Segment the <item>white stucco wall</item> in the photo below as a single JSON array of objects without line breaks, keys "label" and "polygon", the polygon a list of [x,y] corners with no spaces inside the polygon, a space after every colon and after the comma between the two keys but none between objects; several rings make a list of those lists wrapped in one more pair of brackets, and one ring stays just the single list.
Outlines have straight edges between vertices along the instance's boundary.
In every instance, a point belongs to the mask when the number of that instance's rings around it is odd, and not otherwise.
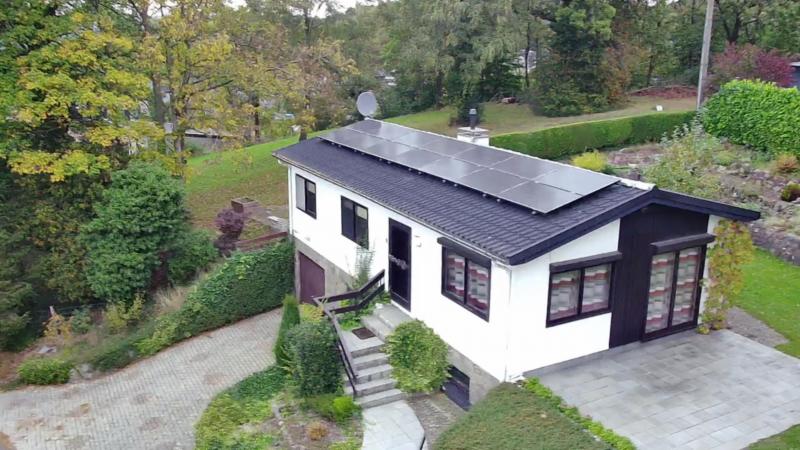
[{"label": "white stucco wall", "polygon": [[546,328],[550,264],[614,251],[618,250],[619,224],[617,220],[560,247],[527,263],[514,268],[511,285],[511,310],[509,332],[508,378],[513,379],[524,372],[607,349],[609,343],[611,312]]},{"label": "white stucco wall", "polygon": [[[412,231],[411,282],[411,316],[422,320],[433,329],[451,346],[498,379],[505,379],[507,314],[510,294],[510,273],[508,268],[493,263],[491,270],[490,299],[490,318],[489,323],[441,294],[441,245],[436,241],[441,235],[430,228],[336,185],[295,167],[289,169],[290,201],[290,229],[295,238],[307,244],[332,263],[351,274],[355,273],[357,244],[341,235],[341,195],[362,205],[368,209],[369,235],[370,246],[374,251],[372,274],[388,269],[388,223],[391,218],[410,227]],[[315,219],[294,207],[295,173],[317,183],[317,215]]]},{"label": "white stucco wall", "polygon": [[[700,315],[698,318],[698,323],[702,323],[702,315],[707,297],[707,283],[704,281],[701,292],[700,304],[699,308]],[[722,218],[718,216],[710,215],[709,217],[707,233],[715,235],[715,229]],[[704,266],[703,280],[708,280],[709,267],[708,262],[708,253],[707,251]],[[709,250],[715,245],[715,241],[707,245],[707,250]]]}]

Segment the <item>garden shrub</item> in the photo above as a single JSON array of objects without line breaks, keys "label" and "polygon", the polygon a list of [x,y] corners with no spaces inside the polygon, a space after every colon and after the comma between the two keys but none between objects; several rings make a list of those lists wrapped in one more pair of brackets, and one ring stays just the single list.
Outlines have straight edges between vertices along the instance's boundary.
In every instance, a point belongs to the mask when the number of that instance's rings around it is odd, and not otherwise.
[{"label": "garden shrub", "polygon": [[288,369],[295,388],[299,396],[305,398],[322,394],[339,392],[342,384],[341,366],[333,328],[326,320],[316,323],[302,323],[292,328],[287,335],[289,360]]},{"label": "garden shrub", "polygon": [[400,324],[387,339],[387,351],[393,370],[393,376],[397,380],[399,388],[406,392],[430,392],[438,390],[447,379],[449,365],[447,361],[448,348],[445,342],[431,329],[418,320]]},{"label": "garden shrub", "polygon": [[355,415],[361,409],[350,396],[338,396],[335,394],[323,394],[308,398],[303,400],[302,406],[315,412],[327,419],[342,424]]},{"label": "garden shrub", "polygon": [[591,149],[643,143],[660,140],[663,135],[671,133],[675,128],[691,121],[694,116],[694,112],[681,112],[677,113],[656,113],[648,115],[616,119],[580,123],[541,130],[528,133],[515,133],[496,136],[491,138],[491,145],[542,158],[556,159],[571,155],[579,154]]},{"label": "garden shrub", "polygon": [[572,158],[571,162],[574,165],[581,168],[598,172],[608,172],[608,164],[606,155],[596,150],[591,152],[586,152]]},{"label": "garden shrub", "polygon": [[323,319],[324,315],[322,308],[318,306],[305,303],[299,305],[299,313],[301,322],[318,322]]},{"label": "garden shrub", "polygon": [[798,157],[793,154],[787,153],[781,153],[775,158],[774,165],[774,171],[780,174],[789,174],[800,170],[800,162],[798,161]]},{"label": "garden shrub", "polygon": [[218,249],[220,253],[226,256],[230,256],[231,252],[236,248],[236,243],[243,231],[246,223],[247,215],[236,211],[231,208],[225,208],[218,213],[215,219],[215,224],[219,230],[220,234],[214,242],[214,246]]},{"label": "garden shrub", "polygon": [[68,382],[70,377],[70,371],[73,366],[70,362],[65,361],[55,358],[35,358],[24,361],[18,368],[18,374],[22,382],[29,384],[40,385],[63,384]]},{"label": "garden shrub", "polygon": [[329,430],[327,425],[323,422],[319,421],[314,421],[306,426],[306,434],[311,441],[318,441],[324,439],[329,434]]},{"label": "garden shrub", "polygon": [[76,334],[85,334],[89,332],[91,328],[92,322],[91,313],[89,308],[85,307],[77,310],[73,313],[69,320],[69,323],[71,331]]},{"label": "garden shrub", "polygon": [[800,184],[791,182],[784,187],[781,192],[781,199],[784,201],[791,202],[799,198],[800,198]]},{"label": "garden shrub", "polygon": [[605,427],[600,423],[582,415],[577,408],[568,406],[561,398],[535,378],[527,379],[522,386],[528,391],[538,396],[553,407],[557,409],[567,417],[587,430],[614,449],[619,450],[635,450],[633,443],[627,438],[619,435],[612,430]]},{"label": "garden shrub", "polygon": [[154,326],[151,321],[147,323],[139,326],[132,334],[125,336],[121,335],[117,336],[111,336],[104,339],[92,350],[92,354],[87,358],[87,362],[100,371],[107,371],[124,367],[136,360],[140,356],[136,345],[150,336],[154,331]]},{"label": "garden shrub", "polygon": [[139,321],[142,317],[144,309],[144,296],[141,294],[136,294],[130,305],[126,305],[124,302],[118,301],[109,302],[106,307],[104,313],[104,324],[111,333],[118,333],[122,331],[132,324]]},{"label": "garden shrub", "polygon": [[288,331],[301,322],[298,302],[296,297],[289,295],[284,299],[283,304],[282,318],[277,338],[274,345],[274,352],[277,366],[283,368],[287,367],[288,361],[286,342]]},{"label": "garden shrub", "polygon": [[714,135],[727,138],[732,142],[748,146],[761,151],[767,151],[773,154],[790,153],[800,156],[800,113],[800,91],[793,88],[780,88],[773,84],[759,81],[737,80],[725,84],[720,91],[708,100],[701,115],[705,129]]},{"label": "garden shrub", "polygon": [[219,252],[214,246],[209,232],[202,230],[192,230],[182,234],[174,244],[173,254],[168,263],[168,276],[171,283],[180,285],[190,282],[197,273],[206,269],[219,257]]}]

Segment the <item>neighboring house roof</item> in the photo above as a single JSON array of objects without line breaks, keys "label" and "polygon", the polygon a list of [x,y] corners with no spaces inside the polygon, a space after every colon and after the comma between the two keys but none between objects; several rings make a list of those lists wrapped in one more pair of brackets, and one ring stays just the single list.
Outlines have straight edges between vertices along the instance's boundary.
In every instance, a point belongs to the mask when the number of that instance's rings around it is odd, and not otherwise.
[{"label": "neighboring house roof", "polygon": [[527,262],[590,231],[652,203],[656,203],[739,220],[754,220],[760,216],[757,212],[658,189],[648,190],[616,183],[564,207],[547,214],[537,214],[519,206],[485,197],[474,190],[454,186],[430,175],[424,175],[395,164],[388,164],[376,158],[314,138],[277,151],[275,155],[278,159],[314,174],[428,226],[457,241],[508,264],[515,265]]}]

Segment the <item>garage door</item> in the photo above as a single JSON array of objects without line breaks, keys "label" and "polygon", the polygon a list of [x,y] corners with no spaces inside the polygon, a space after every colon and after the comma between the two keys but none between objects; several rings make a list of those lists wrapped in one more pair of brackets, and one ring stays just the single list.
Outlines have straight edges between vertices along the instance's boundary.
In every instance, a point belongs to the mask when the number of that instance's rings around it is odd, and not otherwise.
[{"label": "garage door", "polygon": [[312,298],[325,295],[325,273],[323,268],[314,262],[303,253],[299,252],[299,265],[300,287],[299,297],[301,302],[312,303]]}]

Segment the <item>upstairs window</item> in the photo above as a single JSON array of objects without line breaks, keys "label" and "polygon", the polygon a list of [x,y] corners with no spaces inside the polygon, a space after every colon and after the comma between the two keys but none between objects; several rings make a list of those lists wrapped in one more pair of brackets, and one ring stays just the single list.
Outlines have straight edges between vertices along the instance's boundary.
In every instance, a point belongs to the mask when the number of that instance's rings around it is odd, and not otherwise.
[{"label": "upstairs window", "polygon": [[488,319],[490,294],[490,262],[482,258],[474,258],[464,252],[448,248],[443,248],[442,294],[484,319]]},{"label": "upstairs window", "polygon": [[342,235],[355,242],[365,248],[369,246],[368,212],[367,208],[344,197],[341,197],[341,213],[342,219],[341,221]]},{"label": "upstairs window", "polygon": [[315,183],[310,181],[299,175],[296,175],[295,184],[296,195],[295,197],[297,210],[298,209],[306,213],[312,217],[316,218],[316,187]]},{"label": "upstairs window", "polygon": [[622,256],[617,251],[595,257],[555,264],[551,265],[551,271],[549,291],[547,325],[550,326],[610,311],[610,302],[611,284],[614,262]]}]

